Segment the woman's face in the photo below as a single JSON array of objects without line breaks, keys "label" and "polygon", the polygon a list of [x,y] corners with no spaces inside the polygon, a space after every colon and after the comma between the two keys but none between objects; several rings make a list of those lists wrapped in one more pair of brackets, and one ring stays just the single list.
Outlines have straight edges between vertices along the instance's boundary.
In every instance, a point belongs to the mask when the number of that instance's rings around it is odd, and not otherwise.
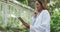
[{"label": "woman's face", "polygon": [[42,9],[42,5],[37,1],[35,3],[35,10],[36,8],[38,12],[39,11]]}]

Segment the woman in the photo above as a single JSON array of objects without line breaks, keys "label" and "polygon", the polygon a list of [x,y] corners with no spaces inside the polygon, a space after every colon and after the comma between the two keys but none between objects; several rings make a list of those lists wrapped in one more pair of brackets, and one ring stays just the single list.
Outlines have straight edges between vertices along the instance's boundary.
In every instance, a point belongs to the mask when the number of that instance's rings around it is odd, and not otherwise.
[{"label": "woman", "polygon": [[30,32],[50,32],[50,15],[47,9],[47,7],[45,1],[46,0],[36,0],[35,5],[35,9],[34,16],[32,18],[31,24],[30,25],[27,23],[23,21],[24,20],[20,18],[22,17],[19,17],[19,18],[22,22],[27,28],[30,28]]}]

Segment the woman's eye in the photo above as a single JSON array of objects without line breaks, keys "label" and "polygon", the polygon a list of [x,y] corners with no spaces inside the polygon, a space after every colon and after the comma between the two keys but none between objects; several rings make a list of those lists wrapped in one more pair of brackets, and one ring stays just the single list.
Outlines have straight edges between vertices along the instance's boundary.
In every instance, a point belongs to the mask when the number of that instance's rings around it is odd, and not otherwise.
[{"label": "woman's eye", "polygon": [[35,4],[38,5],[40,4]]}]

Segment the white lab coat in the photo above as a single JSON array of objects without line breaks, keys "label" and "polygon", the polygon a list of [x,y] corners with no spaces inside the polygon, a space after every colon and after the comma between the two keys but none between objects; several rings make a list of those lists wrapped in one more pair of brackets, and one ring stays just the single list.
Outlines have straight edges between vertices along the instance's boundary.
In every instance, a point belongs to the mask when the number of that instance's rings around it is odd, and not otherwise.
[{"label": "white lab coat", "polygon": [[39,14],[38,12],[37,18],[32,17],[32,20],[30,26],[30,32],[50,32],[50,15],[48,11],[46,10],[42,10]]}]

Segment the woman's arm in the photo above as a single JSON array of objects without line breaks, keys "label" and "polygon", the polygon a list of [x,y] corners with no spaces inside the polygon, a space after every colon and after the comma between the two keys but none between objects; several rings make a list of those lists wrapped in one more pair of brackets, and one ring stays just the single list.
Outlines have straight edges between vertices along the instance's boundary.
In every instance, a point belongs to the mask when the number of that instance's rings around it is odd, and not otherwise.
[{"label": "woman's arm", "polygon": [[25,26],[28,28],[30,28],[30,25],[24,21],[21,17],[18,17],[18,18],[23,24]]},{"label": "woman's arm", "polygon": [[39,31],[39,30],[43,32],[47,30],[48,32],[50,28],[50,15],[49,14],[44,12],[42,15],[44,16],[40,19],[42,20],[40,25],[40,20],[38,20],[41,18],[38,18],[37,22],[36,20],[37,23],[33,26],[34,25],[30,25],[30,30],[33,31]]}]

